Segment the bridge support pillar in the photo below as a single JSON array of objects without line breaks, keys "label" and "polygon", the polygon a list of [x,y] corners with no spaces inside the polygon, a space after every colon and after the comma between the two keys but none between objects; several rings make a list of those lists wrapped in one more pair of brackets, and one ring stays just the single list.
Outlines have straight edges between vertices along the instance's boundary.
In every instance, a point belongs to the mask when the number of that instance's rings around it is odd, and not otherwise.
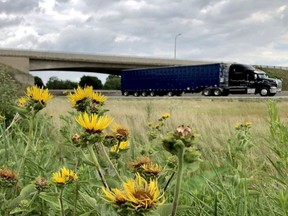
[{"label": "bridge support pillar", "polygon": [[29,58],[25,57],[12,57],[8,56],[10,57],[0,57],[0,63],[4,64],[13,68],[16,69],[14,75],[15,79],[21,83],[21,84],[28,85],[34,85],[34,77],[30,74],[29,73]]}]

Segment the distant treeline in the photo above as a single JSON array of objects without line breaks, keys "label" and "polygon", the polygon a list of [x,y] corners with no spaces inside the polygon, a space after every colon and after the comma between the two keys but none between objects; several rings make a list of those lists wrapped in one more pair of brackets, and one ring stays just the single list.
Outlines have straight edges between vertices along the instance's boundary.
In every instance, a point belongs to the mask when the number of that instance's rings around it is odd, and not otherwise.
[{"label": "distant treeline", "polygon": [[120,90],[120,77],[116,75],[110,75],[108,76],[103,86],[102,82],[97,77],[91,76],[84,76],[86,75],[82,76],[79,82],[74,82],[70,80],[61,80],[57,77],[50,77],[48,81],[45,86],[41,78],[36,76],[34,77],[35,83],[38,86],[43,86],[49,89],[72,89],[77,88],[78,85],[82,87],[87,86],[93,86],[93,89],[97,89],[116,90]]}]

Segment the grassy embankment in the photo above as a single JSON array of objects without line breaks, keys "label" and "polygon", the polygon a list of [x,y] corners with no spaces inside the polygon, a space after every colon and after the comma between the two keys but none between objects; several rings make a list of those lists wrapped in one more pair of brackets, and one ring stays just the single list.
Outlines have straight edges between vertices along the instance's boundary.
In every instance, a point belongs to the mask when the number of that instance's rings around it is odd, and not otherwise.
[{"label": "grassy embankment", "polygon": [[282,79],[283,84],[282,89],[284,91],[288,91],[288,70],[272,68],[259,68],[264,71],[269,75],[267,76],[272,77]]}]

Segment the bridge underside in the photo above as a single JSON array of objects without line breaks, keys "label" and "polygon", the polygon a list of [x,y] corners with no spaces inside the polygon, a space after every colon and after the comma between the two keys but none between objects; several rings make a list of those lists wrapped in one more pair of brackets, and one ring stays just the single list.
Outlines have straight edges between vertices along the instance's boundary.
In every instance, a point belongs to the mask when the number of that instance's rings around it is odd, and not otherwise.
[{"label": "bridge underside", "polygon": [[10,50],[0,49],[0,63],[6,64],[27,74],[27,79],[19,81],[25,82],[29,82],[29,84],[34,84],[34,79],[29,73],[29,71],[65,71],[86,72],[103,73],[107,74],[120,75],[122,70],[127,69],[144,68],[159,67],[179,65],[208,64],[213,62],[203,61],[180,60],[172,59],[163,59],[140,57],[118,56],[93,55],[81,54],[58,53],[24,50]]}]

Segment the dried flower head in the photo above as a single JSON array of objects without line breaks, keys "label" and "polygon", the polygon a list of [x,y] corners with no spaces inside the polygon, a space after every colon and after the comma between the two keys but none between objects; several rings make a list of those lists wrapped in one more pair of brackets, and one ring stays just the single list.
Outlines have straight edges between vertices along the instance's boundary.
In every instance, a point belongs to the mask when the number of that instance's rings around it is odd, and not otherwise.
[{"label": "dried flower head", "polygon": [[75,133],[76,134],[73,134],[72,138],[72,142],[77,144],[78,142],[79,144],[81,136],[79,134]]},{"label": "dried flower head", "polygon": [[48,180],[42,177],[37,177],[34,182],[35,186],[38,191],[43,191],[49,187],[49,183]]},{"label": "dried flower head", "polygon": [[17,180],[17,176],[15,172],[11,170],[7,169],[0,169],[0,185],[4,186],[5,188],[6,186],[9,187],[15,185],[18,179]]},{"label": "dried flower head", "polygon": [[149,157],[145,156],[140,156],[142,157],[137,158],[135,161],[131,162],[127,165],[129,165],[129,167],[134,168],[138,168],[145,164],[151,163],[151,159]]},{"label": "dried flower head", "polygon": [[192,129],[188,126],[180,125],[182,126],[177,127],[176,132],[175,130],[175,135],[182,137],[190,137],[192,134]]}]

